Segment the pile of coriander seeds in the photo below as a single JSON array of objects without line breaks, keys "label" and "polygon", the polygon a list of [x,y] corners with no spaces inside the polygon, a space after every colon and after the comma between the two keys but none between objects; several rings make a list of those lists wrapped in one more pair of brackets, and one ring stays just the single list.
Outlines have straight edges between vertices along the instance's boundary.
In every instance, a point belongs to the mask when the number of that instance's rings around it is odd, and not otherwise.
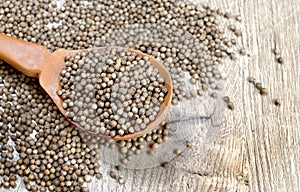
[{"label": "pile of coriander seeds", "polygon": [[76,128],[72,126],[60,113],[55,105],[50,98],[39,85],[38,80],[26,77],[1,61],[0,64],[1,107],[0,112],[1,125],[0,134],[0,150],[1,154],[0,161],[0,182],[4,188],[12,188],[16,187],[16,178],[20,177],[26,189],[30,191],[62,191],[87,191],[83,184],[90,181],[93,176],[99,178],[103,177],[99,171],[99,164],[97,160],[97,153],[89,148],[82,140]]},{"label": "pile of coriander seeds", "polygon": [[[221,89],[222,77],[219,67],[227,57],[235,58],[237,41],[234,37],[226,35],[225,30],[221,25],[220,19],[227,18],[233,23],[235,18],[219,9],[215,9],[206,5],[202,7],[186,1],[176,0],[135,0],[131,1],[119,0],[108,1],[98,0],[80,1],[82,0],[66,1],[62,4],[52,0],[22,1],[11,0],[0,2],[0,32],[18,38],[43,45],[52,51],[60,48],[71,49],[78,49],[116,45],[139,50],[153,56],[166,66],[171,74],[174,88],[172,101],[174,105],[197,95],[201,96],[207,93],[210,89],[217,90]],[[5,63],[0,61],[0,127],[0,149],[1,153],[0,162],[0,187],[11,188],[17,187],[17,178],[21,178],[23,185],[30,191],[87,191],[83,184],[90,181],[90,177],[95,175],[100,179],[99,166],[94,148],[85,142],[78,130],[70,124],[60,113],[51,100],[40,87],[37,80],[26,77],[10,67]],[[123,165],[132,159],[137,151],[149,150],[149,154],[160,144],[167,141],[169,124],[165,121],[160,128],[140,138],[127,141],[118,142],[119,150],[122,155],[121,161]],[[189,77],[189,85],[198,86],[196,91],[188,90],[183,77]],[[241,31],[230,27],[234,35],[239,36]]]},{"label": "pile of coriander seeds", "polygon": [[[167,151],[171,153],[173,152],[167,150],[171,149],[169,147],[163,148],[159,148],[160,145],[169,141],[169,139],[172,134],[169,123],[164,121],[160,123],[158,128],[140,137],[127,140],[114,141],[93,136],[90,134],[83,131],[80,134],[84,142],[88,145],[90,149],[95,150],[100,152],[101,158],[104,162],[108,162],[114,165],[119,168],[136,169],[152,168],[159,165],[177,155],[170,155],[163,152]],[[169,145],[173,145],[173,142],[170,142]],[[179,146],[173,146],[176,148]]]},{"label": "pile of coriander seeds", "polygon": [[115,47],[107,47],[103,49],[92,49],[87,51],[83,51],[65,58],[66,68],[61,71],[61,75],[60,84],[62,88],[58,93],[64,101],[62,105],[66,111],[66,115],[73,121],[77,123],[84,129],[91,132],[112,137],[117,135],[122,136],[135,133],[145,129],[150,122],[154,121],[163,103],[168,90],[165,86],[165,82],[164,78],[160,76],[158,69],[153,66],[148,57],[143,57],[126,49]]}]

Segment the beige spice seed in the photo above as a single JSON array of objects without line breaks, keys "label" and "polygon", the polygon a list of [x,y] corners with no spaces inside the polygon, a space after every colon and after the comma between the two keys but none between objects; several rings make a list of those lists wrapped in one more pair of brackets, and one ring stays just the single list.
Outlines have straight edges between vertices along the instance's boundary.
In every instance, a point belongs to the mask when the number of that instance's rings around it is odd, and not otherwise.
[{"label": "beige spice seed", "polygon": [[282,57],[278,57],[277,60],[277,61],[279,64],[283,64],[284,63],[284,59]]},{"label": "beige spice seed", "polygon": [[191,148],[192,146],[192,142],[190,141],[186,141],[186,147]]},{"label": "beige spice seed", "polygon": [[120,184],[124,184],[124,180],[123,177],[118,177],[118,183]]},{"label": "beige spice seed", "polygon": [[167,162],[165,162],[161,164],[162,167],[166,169],[170,167],[170,164]]},{"label": "beige spice seed", "polygon": [[181,150],[179,149],[175,149],[174,152],[176,155],[180,155],[181,154]]},{"label": "beige spice seed", "polygon": [[249,77],[248,80],[249,83],[255,83],[255,78],[253,77]]},{"label": "beige spice seed", "polygon": [[273,48],[273,52],[275,56],[276,56],[280,55],[280,51],[279,50],[275,48],[274,50]]},{"label": "beige spice seed", "polygon": [[233,110],[234,109],[234,105],[230,100],[227,104],[228,109]]},{"label": "beige spice seed", "polygon": [[111,178],[116,179],[116,173],[114,171],[110,171],[109,175],[110,175]]},{"label": "beige spice seed", "polygon": [[275,105],[277,106],[281,106],[281,100],[279,99],[275,99],[274,102]]},{"label": "beige spice seed", "polygon": [[4,185],[4,188],[8,189],[10,187],[10,183],[8,182],[4,182],[3,187]]},{"label": "beige spice seed", "polygon": [[261,96],[262,95],[266,95],[268,93],[266,88],[261,88],[260,91]]},{"label": "beige spice seed", "polygon": [[258,82],[256,83],[255,84],[256,89],[261,90],[262,88],[262,84]]}]

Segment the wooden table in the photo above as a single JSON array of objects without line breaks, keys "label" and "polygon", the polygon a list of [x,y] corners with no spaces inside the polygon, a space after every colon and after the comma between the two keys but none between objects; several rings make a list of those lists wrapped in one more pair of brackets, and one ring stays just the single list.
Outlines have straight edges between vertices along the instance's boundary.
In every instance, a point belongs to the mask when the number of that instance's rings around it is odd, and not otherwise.
[{"label": "wooden table", "polygon": [[[196,146],[185,152],[182,156],[171,162],[171,167],[167,169],[159,167],[143,170],[125,170],[118,173],[125,178],[125,184],[121,185],[115,180],[109,177],[109,171],[113,168],[106,164],[102,165],[103,179],[90,185],[90,191],[154,192],[159,191],[183,192],[188,191],[290,191],[300,191],[300,111],[300,1],[294,0],[211,0],[208,4],[236,15],[240,14],[242,19],[241,26],[243,33],[240,39],[240,45],[245,47],[250,56],[240,57],[234,62],[229,61],[225,63],[224,72],[228,74],[224,91],[234,102],[236,108],[232,111],[226,110],[224,114],[225,120],[222,124],[222,133],[220,137],[206,154],[198,154]],[[267,88],[269,95],[261,96],[252,84],[247,82],[248,76],[253,76]],[[272,51],[275,47],[279,49],[284,60],[282,65],[278,64]],[[276,97],[282,102],[280,107],[274,105],[273,101]]]}]

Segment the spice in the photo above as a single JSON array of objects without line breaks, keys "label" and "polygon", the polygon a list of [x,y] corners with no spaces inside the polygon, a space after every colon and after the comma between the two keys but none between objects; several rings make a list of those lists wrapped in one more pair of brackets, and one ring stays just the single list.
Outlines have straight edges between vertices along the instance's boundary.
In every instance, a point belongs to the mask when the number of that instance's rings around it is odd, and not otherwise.
[{"label": "spice", "polygon": [[167,162],[165,162],[161,164],[162,167],[166,169],[170,167],[170,164]]},{"label": "spice", "polygon": [[[5,187],[9,188],[13,188],[17,187],[16,180],[16,175],[25,176],[22,180],[28,190],[35,191],[39,190],[37,186],[42,185],[49,189],[53,186],[60,187],[58,183],[54,179],[63,175],[63,178],[70,178],[69,173],[64,170],[62,166],[65,163],[69,170],[74,170],[78,169],[78,163],[76,158],[70,154],[71,150],[67,150],[69,145],[75,146],[75,151],[85,151],[88,147],[83,144],[78,131],[72,127],[68,121],[60,114],[50,98],[40,87],[35,79],[29,78],[17,72],[7,65],[0,65],[0,76],[11,83],[8,85],[13,91],[5,88],[1,96],[7,98],[6,102],[12,102],[9,106],[4,106],[6,113],[0,113],[1,117],[1,121],[3,124],[4,136],[8,138],[9,132],[9,128],[3,118],[7,119],[14,118],[23,126],[16,126],[15,133],[19,139],[14,139],[15,147],[10,146],[6,146],[8,140],[4,139],[1,140],[1,146],[5,146],[0,151],[7,150],[9,155],[15,151],[19,153],[19,160],[15,161],[7,160],[5,158],[10,159],[11,155],[4,156],[2,167],[0,165],[0,177],[2,174],[11,175],[8,177],[4,177],[5,183]],[[96,158],[96,154],[91,151],[86,153],[85,162],[94,160],[90,167],[86,164],[81,164],[82,168],[94,170],[90,173],[99,174],[98,165]],[[60,159],[57,157],[69,157],[59,165]],[[62,148],[55,146],[58,141],[62,142]],[[21,113],[10,113],[17,108]],[[64,186],[67,190],[71,190],[71,186]],[[78,183],[75,181],[69,181],[73,184]],[[35,132],[34,138],[30,135]],[[77,175],[80,179],[83,176]],[[80,154],[79,159],[83,158]],[[36,123],[31,122],[34,119]],[[10,94],[14,94],[13,98]],[[2,152],[0,154],[7,154]]]},{"label": "spice", "polygon": [[265,88],[261,88],[260,91],[261,96],[262,95],[266,95],[267,93],[267,89]]},{"label": "spice", "polygon": [[227,104],[228,109],[233,110],[234,109],[234,105],[230,100]]},{"label": "spice", "polygon": [[277,106],[281,106],[281,100],[279,99],[275,99],[274,102],[275,105]]},{"label": "spice", "polygon": [[275,56],[277,56],[281,53],[280,52],[279,50],[275,48],[274,50],[273,48],[273,52]]},{"label": "spice", "polygon": [[191,148],[192,146],[192,142],[190,141],[186,141],[186,147]]},{"label": "spice", "polygon": [[[222,79],[219,68],[226,57],[235,59],[235,54],[232,50],[236,45],[236,40],[226,37],[225,29],[221,27],[218,17],[222,15],[226,18],[231,18],[231,14],[220,9],[216,10],[207,5],[202,8],[189,2],[180,2],[174,0],[157,2],[144,0],[131,2],[130,6],[122,1],[113,1],[106,3],[96,1],[86,4],[82,1],[66,1],[62,7],[58,7],[55,1],[23,1],[11,0],[1,4],[0,13],[2,9],[8,14],[1,14],[0,21],[0,32],[18,38],[43,45],[52,51],[62,48],[69,49],[81,49],[111,45],[128,47],[142,51],[157,58],[170,71],[174,85],[172,104],[179,104],[183,99],[194,97],[186,87],[183,77],[191,79],[190,85],[198,89],[197,94],[201,96],[211,89],[220,90],[221,86],[216,86]],[[27,190],[54,191],[87,191],[88,189],[82,186],[85,182],[84,177],[89,174],[100,177],[97,155],[93,152],[93,146],[85,143],[92,137],[83,138],[82,134],[62,116],[52,101],[40,87],[37,80],[26,77],[10,67],[4,62],[0,61],[0,81],[1,87],[0,92],[1,100],[0,105],[4,110],[0,110],[1,128],[0,152],[3,159],[7,160],[12,157],[13,152],[4,153],[4,148],[10,137],[15,143],[15,151],[20,155],[17,164],[1,162],[0,173],[1,178],[4,174],[17,174],[22,176]],[[142,150],[150,151],[150,155],[156,153],[147,147],[153,142],[156,146],[168,140],[170,124],[162,123],[158,129],[140,138],[116,143],[121,147],[125,147],[122,163],[128,162],[132,156]],[[92,103],[87,111],[82,111],[73,100],[67,100],[67,95],[60,92],[61,96],[65,102],[64,109],[70,107],[73,111],[69,116],[74,116],[80,113],[89,115],[92,110],[98,110],[107,120],[106,124],[112,127],[120,125],[128,127],[128,132],[136,131],[120,118],[115,122],[110,119],[110,111],[101,111],[98,106],[107,107],[107,102],[93,103],[93,98],[86,97],[85,103]],[[94,89],[95,82],[88,82],[87,72],[76,78],[87,79],[77,88],[89,92]],[[61,72],[66,78],[61,81],[67,83],[74,74],[73,70],[78,70],[82,62],[75,63],[70,71],[68,67]],[[147,112],[147,107],[143,110],[136,106],[132,113],[127,113],[130,118]],[[106,132],[106,127],[99,128],[107,134],[127,134],[126,130],[120,129]],[[163,10],[159,18],[146,11],[154,7],[158,10]],[[111,80],[101,76],[101,88],[111,85]],[[113,96],[99,89],[103,97],[109,99]],[[118,58],[114,63],[119,66],[123,64],[124,60]],[[106,141],[99,140],[94,141],[101,146],[106,145]],[[240,30],[236,30],[233,34],[241,36]],[[111,74],[116,73],[111,68],[106,70]],[[79,121],[86,120],[81,115]],[[102,124],[96,120],[95,125]],[[5,186],[11,185],[5,181]],[[156,118],[152,114],[151,119]],[[74,77],[73,81],[79,80]]]},{"label": "spice", "polygon": [[114,171],[110,171],[110,177],[114,179],[116,179],[116,173]]},{"label": "spice", "polygon": [[259,82],[255,83],[255,85],[256,89],[261,90],[262,88],[262,84]]},{"label": "spice", "polygon": [[223,97],[223,101],[227,103],[230,102],[230,98],[228,96],[224,96],[226,97]]},{"label": "spice", "polygon": [[[62,90],[58,93],[64,101],[63,106],[66,111],[66,115],[85,129],[100,134],[109,135],[112,137],[119,135],[123,136],[129,134],[140,131],[146,128],[148,124],[154,120],[160,110],[168,90],[164,85],[165,81],[160,75],[158,69],[153,66],[147,57],[142,57],[125,49],[111,47],[101,50],[84,51],[66,58],[66,68],[61,73],[60,83]],[[76,64],[76,70],[73,69]]]},{"label": "spice", "polygon": [[124,180],[123,177],[118,177],[118,183],[120,184],[124,184]]},{"label": "spice", "polygon": [[249,77],[248,80],[249,83],[253,83],[254,85],[255,82],[255,78],[253,77]]},{"label": "spice", "polygon": [[180,155],[181,154],[181,150],[179,149],[175,149],[174,152],[176,155]]},{"label": "spice", "polygon": [[284,59],[282,57],[278,57],[277,60],[277,61],[279,64],[283,64],[284,63]]}]

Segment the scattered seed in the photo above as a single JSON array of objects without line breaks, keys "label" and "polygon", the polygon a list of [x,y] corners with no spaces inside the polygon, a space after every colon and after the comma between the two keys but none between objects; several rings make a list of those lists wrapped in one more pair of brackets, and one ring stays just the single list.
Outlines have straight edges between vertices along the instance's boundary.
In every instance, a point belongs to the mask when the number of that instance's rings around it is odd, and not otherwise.
[{"label": "scattered seed", "polygon": [[213,98],[217,98],[218,96],[216,92],[214,92],[209,95]]},{"label": "scattered seed", "polygon": [[259,90],[263,89],[262,88],[262,84],[258,82],[255,84],[255,87]]},{"label": "scattered seed", "polygon": [[102,174],[101,173],[97,173],[96,176],[97,179],[101,179],[102,178]]},{"label": "scattered seed", "polygon": [[177,156],[181,154],[181,150],[179,149],[175,149],[174,152]]},{"label": "scattered seed", "polygon": [[275,48],[274,50],[273,48],[273,52],[275,56],[277,56],[281,53],[280,52],[279,50]]},{"label": "scattered seed", "polygon": [[275,99],[274,102],[275,105],[277,106],[281,106],[281,100],[279,99]]},{"label": "scattered seed", "polygon": [[228,96],[224,96],[223,99],[223,101],[227,103],[230,102],[230,98]]},{"label": "scattered seed", "polygon": [[255,82],[255,78],[253,77],[249,77],[248,80],[249,83],[253,83],[254,85]]},{"label": "scattered seed", "polygon": [[279,64],[283,64],[284,62],[284,61],[282,57],[279,57],[278,56],[277,61]]},{"label": "scattered seed", "polygon": [[262,95],[266,95],[268,93],[266,88],[261,88],[260,93]]},{"label": "scattered seed", "polygon": [[120,184],[124,184],[124,180],[123,177],[119,177],[118,180],[119,185]]},{"label": "scattered seed", "polygon": [[242,16],[238,15],[236,17],[235,15],[235,20],[240,22],[241,21],[241,17]]},{"label": "scattered seed", "polygon": [[116,177],[117,177],[115,172],[114,171],[110,171],[110,177],[114,179],[116,179]]},{"label": "scattered seed", "polygon": [[192,146],[192,142],[190,141],[186,141],[186,147],[191,148]]},{"label": "scattered seed", "polygon": [[234,109],[234,105],[230,100],[227,104],[228,109],[233,110]]},{"label": "scattered seed", "polygon": [[231,17],[230,13],[226,12],[224,15],[225,18],[228,19]]},{"label": "scattered seed", "polygon": [[242,55],[246,55],[246,51],[245,48],[241,48],[239,51],[240,54]]},{"label": "scattered seed", "polygon": [[168,169],[170,166],[171,165],[167,162],[165,162],[161,164],[162,167],[166,169]]}]

